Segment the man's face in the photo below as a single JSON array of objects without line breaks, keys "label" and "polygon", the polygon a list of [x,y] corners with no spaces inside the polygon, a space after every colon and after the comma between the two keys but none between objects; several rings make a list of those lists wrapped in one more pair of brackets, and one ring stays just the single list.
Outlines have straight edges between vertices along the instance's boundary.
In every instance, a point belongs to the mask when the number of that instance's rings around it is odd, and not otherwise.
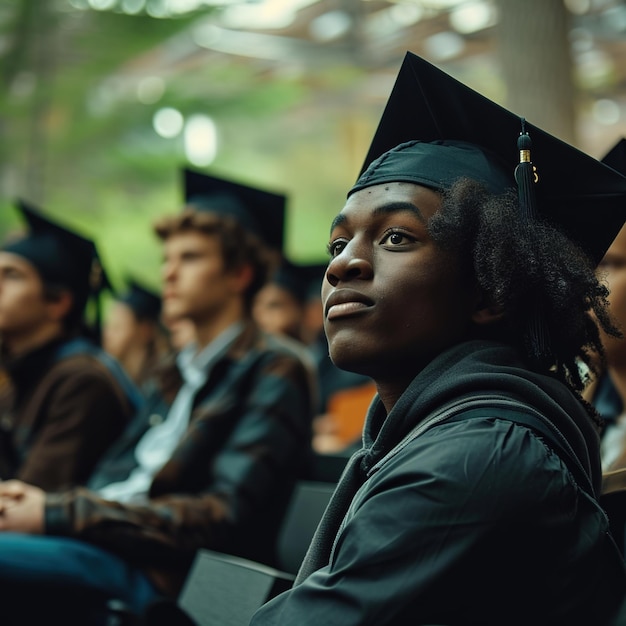
[{"label": "man's face", "polygon": [[163,289],[163,314],[172,319],[184,317],[195,323],[205,323],[213,319],[217,319],[241,296],[236,272],[230,272],[225,270],[219,238],[215,235],[208,235],[198,231],[186,231],[171,235],[164,241],[164,261],[162,271],[164,284]]},{"label": "man's face", "polygon": [[132,348],[137,345],[141,333],[138,332],[138,320],[130,308],[126,305],[120,302],[115,302],[108,313],[106,321],[103,327],[102,343],[104,350],[116,358],[122,360],[124,359]]},{"label": "man's face", "polygon": [[259,326],[266,332],[285,335],[300,339],[303,316],[303,307],[291,293],[275,283],[269,283],[260,290],[255,299],[253,307],[253,317]]},{"label": "man's face", "polygon": [[18,336],[25,337],[38,332],[41,327],[51,321],[49,304],[44,297],[43,283],[36,269],[25,259],[17,255],[6,252],[0,252],[0,332],[7,339]]},{"label": "man's face", "polygon": [[[597,270],[598,278],[607,284],[610,291],[609,300],[609,310],[615,322],[622,332],[626,332],[626,227],[623,227],[616,238],[607,251]],[[626,365],[626,339],[622,339],[608,336],[601,331],[602,340],[606,351],[608,361],[611,366],[622,367]]]},{"label": "man's face", "polygon": [[426,188],[406,182],[376,185],[354,193],[333,223],[329,247],[332,259],[323,282],[324,326],[328,337],[331,359],[341,368],[369,375],[377,382],[388,380],[410,381],[436,354],[467,337],[476,303],[476,290],[460,269],[453,256],[437,247],[428,232],[427,221],[441,206],[440,195]]}]

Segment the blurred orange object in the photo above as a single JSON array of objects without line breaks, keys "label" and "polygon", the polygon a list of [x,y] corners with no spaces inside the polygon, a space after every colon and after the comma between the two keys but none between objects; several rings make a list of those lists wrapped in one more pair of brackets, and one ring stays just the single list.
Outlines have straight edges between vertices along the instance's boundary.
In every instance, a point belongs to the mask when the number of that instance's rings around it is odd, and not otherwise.
[{"label": "blurred orange object", "polygon": [[340,390],[333,394],[328,401],[328,412],[332,417],[334,429],[334,434],[341,443],[348,445],[352,443],[361,436],[366,413],[376,392],[376,385],[372,382],[354,387]]}]

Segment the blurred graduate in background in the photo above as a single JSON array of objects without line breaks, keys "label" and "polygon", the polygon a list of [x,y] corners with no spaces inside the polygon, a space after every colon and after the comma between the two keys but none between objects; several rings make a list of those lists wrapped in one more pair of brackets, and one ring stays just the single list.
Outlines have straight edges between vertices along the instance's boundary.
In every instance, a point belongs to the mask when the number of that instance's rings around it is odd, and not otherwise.
[{"label": "blurred graduate in background", "polygon": [[132,278],[127,281],[128,288],[115,301],[108,312],[103,329],[103,348],[119,361],[129,375],[140,388],[149,383],[156,366],[169,349],[167,330],[161,322],[161,296]]},{"label": "blurred graduate in background", "polygon": [[[99,297],[102,290],[110,287],[93,242],[49,219],[37,209],[23,201],[18,201],[17,206],[28,225],[28,233],[5,242],[0,251],[0,334],[2,342],[2,364],[7,376],[2,387],[2,415],[0,421],[0,479],[19,478],[46,489],[58,489],[84,483],[98,460],[118,436],[141,403],[139,393],[118,363],[97,346],[100,330]],[[86,320],[87,311],[91,307],[94,320],[90,325]]]},{"label": "blurred graduate in background", "polygon": [[321,285],[328,263],[296,264],[283,257],[282,263],[256,297],[253,310],[255,320],[263,330],[293,339],[307,347],[308,356],[316,373],[319,392],[319,400],[314,427],[313,448],[320,453],[349,452],[358,441],[362,430],[364,415],[375,393],[375,387],[372,381],[367,377],[337,368],[332,362],[328,353],[328,346],[323,327],[323,316],[321,298]]}]

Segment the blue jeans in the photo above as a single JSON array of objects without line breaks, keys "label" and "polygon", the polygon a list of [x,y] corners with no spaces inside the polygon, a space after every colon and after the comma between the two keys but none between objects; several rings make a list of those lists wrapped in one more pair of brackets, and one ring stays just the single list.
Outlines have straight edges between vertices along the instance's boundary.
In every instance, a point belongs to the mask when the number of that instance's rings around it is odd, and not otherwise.
[{"label": "blue jeans", "polygon": [[107,602],[112,599],[119,600],[134,613],[141,615],[149,604],[161,597],[144,573],[113,554],[83,541],[61,537],[30,535],[14,533],[0,533],[0,606],[10,607],[10,614],[16,624],[77,623],[85,626],[104,623]]}]

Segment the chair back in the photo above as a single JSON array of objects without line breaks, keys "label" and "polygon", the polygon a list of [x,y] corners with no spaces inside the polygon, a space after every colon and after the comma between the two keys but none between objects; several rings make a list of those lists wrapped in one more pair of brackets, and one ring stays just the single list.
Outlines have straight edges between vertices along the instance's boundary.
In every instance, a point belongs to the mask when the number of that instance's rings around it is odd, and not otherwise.
[{"label": "chair back", "polygon": [[278,567],[284,571],[296,575],[307,551],[316,529],[335,488],[335,483],[308,481],[299,481],[296,486],[287,510],[285,518],[278,537],[277,553]]},{"label": "chair back", "polygon": [[608,516],[611,533],[622,555],[626,559],[626,468],[603,473],[602,490],[599,500],[602,507]]},{"label": "chair back", "polygon": [[169,622],[169,626],[186,626],[191,622],[199,626],[247,626],[254,612],[263,604],[275,596],[291,587],[318,524],[335,487],[334,483],[300,481],[296,485],[279,534],[278,547],[278,570],[251,560],[205,549],[199,550],[176,603],[171,607],[155,606],[145,623],[150,626],[162,626]]},{"label": "chair back", "polygon": [[190,572],[176,604],[197,626],[247,626],[254,612],[263,604],[276,595],[291,587],[294,577],[285,573],[250,560],[204,549],[198,551]]}]

